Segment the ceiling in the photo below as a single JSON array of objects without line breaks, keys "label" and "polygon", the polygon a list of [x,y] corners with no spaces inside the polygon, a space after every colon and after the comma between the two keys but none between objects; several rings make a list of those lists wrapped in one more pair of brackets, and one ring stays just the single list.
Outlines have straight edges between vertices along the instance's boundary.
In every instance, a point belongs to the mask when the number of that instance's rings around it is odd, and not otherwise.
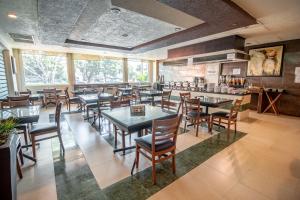
[{"label": "ceiling", "polygon": [[[13,0],[0,0],[0,43],[13,48],[25,48],[56,51],[79,52],[95,54],[108,54],[118,56],[137,57],[153,59],[162,59],[167,57],[167,49],[173,48],[218,38],[236,34],[246,38],[246,45],[251,45],[300,38],[300,5],[299,0],[287,0],[283,1],[265,0],[161,0],[53,0]],[[29,44],[14,42],[7,33],[16,33],[34,36],[34,44]],[[18,15],[17,19],[8,19],[7,14],[13,11]],[[118,8],[121,12],[113,12],[110,8]],[[66,39],[75,42],[66,43]]]}]

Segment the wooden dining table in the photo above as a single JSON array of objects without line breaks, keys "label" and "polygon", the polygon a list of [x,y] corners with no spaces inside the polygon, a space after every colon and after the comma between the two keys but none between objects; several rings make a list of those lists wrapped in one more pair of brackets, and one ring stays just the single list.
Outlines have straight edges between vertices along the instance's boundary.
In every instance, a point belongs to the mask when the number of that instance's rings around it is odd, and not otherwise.
[{"label": "wooden dining table", "polygon": [[140,96],[143,97],[149,97],[151,100],[152,107],[153,106],[155,105],[155,97],[159,96],[163,96],[162,95],[163,92],[158,90],[143,90],[145,91],[140,91]]},{"label": "wooden dining table", "polygon": [[[139,133],[138,134],[138,137],[142,136],[142,131],[145,129],[151,128],[152,126],[152,122],[153,120],[162,119],[166,119],[171,118],[177,116],[177,113],[169,110],[165,110],[160,107],[148,105],[145,105],[145,115],[143,116],[133,116],[131,113],[130,106],[111,109],[109,110],[104,110],[102,111],[102,115],[121,130],[123,139],[126,133],[131,134],[135,132]],[[125,142],[123,142],[123,144],[122,148],[116,148],[114,149],[114,153],[116,152],[123,151],[123,156],[125,153],[125,151],[136,147],[134,146],[125,147]]]},{"label": "wooden dining table", "polygon": [[[18,124],[29,124],[33,123],[38,122],[40,113],[40,106],[36,105],[38,106],[26,106],[10,108],[0,109],[0,122],[4,120],[6,120],[12,118],[16,120]],[[28,155],[24,153],[23,154],[24,157],[33,161],[36,162],[36,159],[31,156]],[[27,148],[31,146],[32,145],[24,145],[26,146],[22,146],[22,148]]]}]

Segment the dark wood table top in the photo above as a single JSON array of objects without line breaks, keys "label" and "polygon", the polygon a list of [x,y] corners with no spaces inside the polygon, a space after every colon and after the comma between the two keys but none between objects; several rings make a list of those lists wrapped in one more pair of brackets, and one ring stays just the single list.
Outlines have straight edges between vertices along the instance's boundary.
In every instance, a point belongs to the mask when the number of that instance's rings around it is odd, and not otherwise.
[{"label": "dark wood table top", "polygon": [[156,119],[165,119],[169,118],[174,117],[178,114],[176,113],[168,110],[164,110],[159,107],[149,105],[145,105],[145,116],[133,116],[131,115],[130,106],[126,107],[116,108],[102,111],[103,116],[107,118],[111,121],[121,129],[125,131],[130,133],[138,131],[140,131],[146,128],[150,128],[152,125],[152,121]]},{"label": "dark wood table top", "polygon": [[234,100],[227,99],[216,97],[200,97],[200,105],[210,107],[219,107],[220,105],[232,102]]},{"label": "dark wood table top", "polygon": [[115,97],[111,94],[107,93],[101,93],[100,95],[96,94],[90,94],[82,95],[78,95],[78,96],[81,100],[82,102],[87,104],[88,103],[95,103],[99,100],[105,101],[109,101],[113,99]]},{"label": "dark wood table top", "polygon": [[162,95],[162,91],[154,90],[148,90],[146,91],[140,91],[140,95],[143,96],[153,96],[151,97],[156,96],[161,96]]},{"label": "dark wood table top", "polygon": [[13,118],[17,120],[19,124],[20,123],[30,123],[37,122],[39,118],[40,110],[40,106],[24,106],[20,107],[0,109],[0,121],[5,120],[9,118]]},{"label": "dark wood table top", "polygon": [[[39,94],[43,94],[45,92],[42,90],[37,90],[36,93]],[[64,90],[61,89],[56,89],[56,93],[60,93]]]},{"label": "dark wood table top", "polygon": [[[43,98],[44,96],[41,94],[33,94],[29,95],[29,100],[31,101],[35,101]],[[7,101],[7,97],[3,98],[1,98],[0,101]],[[14,96],[10,96],[13,97],[17,97],[21,95],[12,95]]]}]

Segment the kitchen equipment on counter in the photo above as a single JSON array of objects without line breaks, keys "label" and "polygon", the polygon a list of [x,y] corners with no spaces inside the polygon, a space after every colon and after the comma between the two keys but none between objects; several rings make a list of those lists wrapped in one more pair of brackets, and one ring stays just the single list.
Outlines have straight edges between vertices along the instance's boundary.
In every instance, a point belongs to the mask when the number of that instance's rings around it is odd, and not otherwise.
[{"label": "kitchen equipment on counter", "polygon": [[209,92],[214,92],[215,84],[216,83],[209,83],[208,82],[206,91]]},{"label": "kitchen equipment on counter", "polygon": [[182,89],[182,82],[176,82],[175,87],[175,89],[180,90]]},{"label": "kitchen equipment on counter", "polygon": [[219,86],[215,86],[214,89],[214,93],[220,93],[221,91],[221,87]]},{"label": "kitchen equipment on counter", "polygon": [[175,89],[175,83],[176,82],[172,81],[170,83],[170,89]]},{"label": "kitchen equipment on counter", "polygon": [[182,84],[182,89],[185,90],[189,90],[190,89],[189,86],[190,88],[190,83],[188,81],[184,81]]},{"label": "kitchen equipment on counter", "polygon": [[228,91],[228,86],[224,85],[219,86],[221,87],[221,93],[227,93]]},{"label": "kitchen equipment on counter", "polygon": [[189,88],[190,86],[190,90],[193,91],[198,91],[198,84],[197,84],[193,82],[191,82]]}]

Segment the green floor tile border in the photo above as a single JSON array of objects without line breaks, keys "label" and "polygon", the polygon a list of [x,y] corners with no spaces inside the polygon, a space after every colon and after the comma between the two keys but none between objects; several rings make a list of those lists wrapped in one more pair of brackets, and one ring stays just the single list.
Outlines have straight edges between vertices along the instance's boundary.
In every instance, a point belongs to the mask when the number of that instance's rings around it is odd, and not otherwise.
[{"label": "green floor tile border", "polygon": [[102,190],[108,199],[121,200],[131,199],[132,200],[139,200],[146,199],[152,195],[165,187],[173,182],[180,177],[184,175],[202,163],[207,160],[212,156],[221,151],[235,142],[246,135],[246,133],[238,132],[236,134],[232,133],[230,138],[227,142],[226,132],[222,130],[222,133],[214,136],[199,143],[181,152],[176,155],[176,170],[177,170],[175,175],[172,173],[170,161],[166,161],[162,164],[158,164],[156,168],[157,170],[157,185],[152,185],[152,181],[151,176],[152,171],[151,167],[144,170],[122,180]]},{"label": "green floor tile border", "polygon": [[65,131],[63,133],[63,138],[65,149],[65,156],[60,152],[60,148],[59,143],[57,139],[52,139],[52,151],[54,166],[55,180],[56,184],[57,200],[75,200],[79,199],[90,200],[104,200],[106,199],[98,184],[97,183],[95,178],[85,159],[85,158],[80,148],[77,144],[71,132]]},{"label": "green floor tile border", "polygon": [[63,139],[66,149],[65,156],[61,155],[59,144],[57,139],[52,139],[52,149],[57,196],[59,200],[69,200],[81,199],[90,200],[95,199],[100,200],[104,199],[108,200],[112,199],[117,200],[125,199],[136,200],[141,200],[146,199],[162,189],[190,171],[214,155],[246,135],[246,133],[241,132],[231,133],[231,137],[227,141],[226,133],[225,129],[219,134],[211,137],[181,152],[176,155],[176,175],[172,173],[170,160],[156,166],[157,176],[157,185],[152,185],[152,181],[151,176],[152,172],[151,167],[146,169],[109,186],[101,190],[95,178],[86,161],[80,148],[77,144],[71,131],[64,131],[63,135]]}]

